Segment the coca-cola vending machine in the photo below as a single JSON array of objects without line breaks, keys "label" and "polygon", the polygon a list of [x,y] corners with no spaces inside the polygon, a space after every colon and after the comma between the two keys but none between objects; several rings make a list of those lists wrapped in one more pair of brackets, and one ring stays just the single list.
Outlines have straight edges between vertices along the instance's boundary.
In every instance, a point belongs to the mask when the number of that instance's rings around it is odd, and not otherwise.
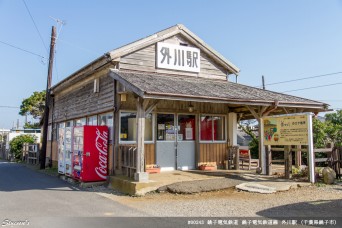
[{"label": "coca-cola vending machine", "polygon": [[73,137],[74,141],[73,146],[73,177],[83,182],[98,181],[103,181],[107,179],[107,175],[108,145],[108,126],[82,126],[80,127],[74,127],[74,133]]}]

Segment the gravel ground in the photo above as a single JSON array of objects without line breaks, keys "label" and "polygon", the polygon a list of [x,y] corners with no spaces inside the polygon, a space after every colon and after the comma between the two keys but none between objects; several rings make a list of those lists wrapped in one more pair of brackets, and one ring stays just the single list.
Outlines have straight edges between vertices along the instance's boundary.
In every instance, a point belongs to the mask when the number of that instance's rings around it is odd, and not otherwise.
[{"label": "gravel ground", "polygon": [[342,185],[340,185],[302,187],[284,192],[279,192],[272,194],[262,194],[239,191],[234,189],[230,189],[214,192],[208,192],[189,195],[185,195],[166,193],[151,193],[143,197],[130,197],[114,193],[98,193],[103,196],[109,198],[132,208],[144,211],[151,216],[173,216],[208,217],[252,217],[259,216],[264,217],[311,216],[315,217],[324,216],[342,216]]},{"label": "gravel ground", "polygon": [[[124,205],[143,212],[149,216],[176,217],[258,217],[267,217],[271,218],[278,217],[342,217],[342,183],[341,181],[334,185],[314,185],[292,189],[287,191],[270,194],[263,194],[240,191],[233,188],[212,192],[206,192],[191,194],[174,194],[166,192],[160,193],[152,192],[143,197],[131,197],[114,190],[101,186],[94,186],[87,188],[83,188],[83,190],[91,191]],[[191,191],[191,186],[183,185],[186,187]]]}]

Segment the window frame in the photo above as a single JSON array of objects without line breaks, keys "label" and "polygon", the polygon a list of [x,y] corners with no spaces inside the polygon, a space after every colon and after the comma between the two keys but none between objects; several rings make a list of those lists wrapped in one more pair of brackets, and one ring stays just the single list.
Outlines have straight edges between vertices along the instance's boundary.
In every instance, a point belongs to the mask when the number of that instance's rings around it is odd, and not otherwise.
[{"label": "window frame", "polygon": [[[199,116],[198,121],[199,131],[198,129],[199,135],[199,143],[226,143],[227,141],[227,116],[223,114],[214,114],[200,113]],[[223,117],[224,119],[224,139],[222,140],[214,140],[214,135],[212,135],[213,140],[201,140],[201,118],[202,116],[219,117]],[[212,134],[214,134],[213,123],[212,124]]]},{"label": "window frame", "polygon": [[[106,126],[108,127],[109,135],[109,143],[111,143],[115,140],[114,137],[114,131],[115,131],[114,127],[114,123],[115,115],[114,111],[108,111],[106,112],[102,112],[104,113],[97,114],[97,125],[95,126]],[[110,126],[107,124],[103,125],[99,122],[101,122],[101,116],[108,115],[108,114],[112,114],[112,125]]]},{"label": "window frame", "polygon": [[[94,126],[98,126],[99,118],[97,114],[89,116],[86,117],[86,125],[90,126]],[[96,119],[96,125],[90,124],[92,125],[90,125],[89,120],[91,118],[92,118],[95,117]]]},{"label": "window frame", "polygon": [[[155,124],[154,128],[156,128],[153,130],[157,132],[158,131],[157,127],[158,129],[157,115],[160,114],[165,114],[167,115],[172,114],[174,117],[174,122],[173,126],[175,127],[176,123],[177,113],[173,112],[159,112],[155,113]],[[177,140],[177,132],[175,135],[175,140],[158,140],[158,139],[156,134],[156,142],[162,142],[160,143],[167,142],[176,142]]]},{"label": "window frame", "polygon": [[[119,130],[118,134],[119,140],[119,144],[135,144],[138,142],[134,141],[122,141],[120,135],[121,137],[121,115],[123,112],[126,113],[133,113],[137,114],[137,110],[120,110],[119,113]],[[155,130],[154,131],[155,121],[155,114],[151,112],[152,118],[152,139],[147,141],[145,139],[144,142],[146,144],[154,144]]]},{"label": "window frame", "polygon": [[[87,117],[83,117],[75,119],[74,118],[73,125],[70,127],[77,127],[86,126],[87,124]],[[81,125],[79,125],[78,126],[77,121],[81,121]],[[85,121],[84,123],[86,124],[82,124],[82,120],[86,120]]]}]

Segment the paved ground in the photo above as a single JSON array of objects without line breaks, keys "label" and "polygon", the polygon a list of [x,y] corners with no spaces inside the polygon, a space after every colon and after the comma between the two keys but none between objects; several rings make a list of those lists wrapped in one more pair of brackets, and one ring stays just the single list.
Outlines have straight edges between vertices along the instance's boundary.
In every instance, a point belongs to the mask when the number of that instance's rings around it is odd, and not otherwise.
[{"label": "paved ground", "polygon": [[[213,217],[227,219],[238,217],[250,217],[264,219],[270,219],[278,217],[288,218],[301,216],[301,218],[315,218],[324,217],[337,218],[341,217],[342,205],[342,185],[322,186],[324,187],[312,186],[302,187],[272,194],[262,194],[239,191],[232,188],[218,191],[190,194],[151,193],[143,197],[129,197],[109,190],[102,186],[89,189],[79,189],[72,185],[55,177],[40,173],[19,164],[0,162],[0,223],[4,224],[9,221],[29,221],[31,227],[173,227],[187,227],[188,216],[196,220],[206,217]],[[215,178],[217,184],[207,182],[207,186],[218,184],[227,177]],[[248,180],[253,177],[246,174],[243,181]],[[232,180],[241,182],[241,176]],[[116,216],[125,216],[129,218],[112,218]],[[342,227],[341,221],[334,227]],[[169,219],[164,217],[179,217],[176,219]],[[261,176],[259,181],[267,182]],[[140,218],[131,218],[139,215]]]},{"label": "paved ground", "polygon": [[[10,224],[9,221],[23,221],[28,220],[30,227],[70,227],[66,224],[73,224],[73,227],[78,227],[79,221],[83,221],[82,227],[95,227],[97,223],[101,227],[110,227],[114,221],[102,219],[89,220],[90,217],[145,216],[149,216],[141,210],[133,209],[115,201],[109,200],[94,192],[81,190],[70,184],[56,177],[52,177],[35,171],[19,164],[0,161],[0,224]],[[140,225],[141,222],[133,220],[131,226]],[[73,218],[86,217],[85,219],[75,219]],[[121,221],[116,221],[119,225]],[[63,218],[62,220],[57,218]]]}]

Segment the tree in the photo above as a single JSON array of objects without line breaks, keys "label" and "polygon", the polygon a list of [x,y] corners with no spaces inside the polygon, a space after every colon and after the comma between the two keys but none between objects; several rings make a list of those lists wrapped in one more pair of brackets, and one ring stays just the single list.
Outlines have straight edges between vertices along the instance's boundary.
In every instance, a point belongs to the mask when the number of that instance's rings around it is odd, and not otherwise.
[{"label": "tree", "polygon": [[26,124],[25,122],[24,129],[35,129],[40,127],[39,122],[34,123],[28,122]]},{"label": "tree", "polygon": [[342,110],[339,110],[335,112],[337,113],[330,113],[325,115],[326,119],[325,123],[326,125],[326,134],[334,144],[334,145],[338,146],[342,146]]},{"label": "tree", "polygon": [[324,148],[329,139],[327,136],[326,129],[327,131],[327,125],[326,123],[321,121],[317,118],[313,118],[313,139],[314,147],[317,148]]},{"label": "tree", "polygon": [[21,159],[22,155],[23,142],[24,143],[33,143],[36,141],[36,137],[33,135],[20,135],[14,138],[9,142],[10,148],[11,153],[13,153],[16,159]]},{"label": "tree", "polygon": [[23,101],[20,107],[20,111],[19,114],[23,116],[28,115],[32,115],[34,119],[41,119],[43,116],[45,103],[45,99],[46,95],[45,90],[40,92],[35,91],[31,96],[23,100]]},{"label": "tree", "polygon": [[248,120],[238,121],[238,124],[241,129],[248,135],[250,136],[252,140],[250,141],[249,146],[249,147],[251,151],[251,156],[254,158],[258,158],[259,145],[259,141],[258,138],[255,133],[254,126],[258,125],[257,124],[257,121],[254,119],[250,120]]}]

